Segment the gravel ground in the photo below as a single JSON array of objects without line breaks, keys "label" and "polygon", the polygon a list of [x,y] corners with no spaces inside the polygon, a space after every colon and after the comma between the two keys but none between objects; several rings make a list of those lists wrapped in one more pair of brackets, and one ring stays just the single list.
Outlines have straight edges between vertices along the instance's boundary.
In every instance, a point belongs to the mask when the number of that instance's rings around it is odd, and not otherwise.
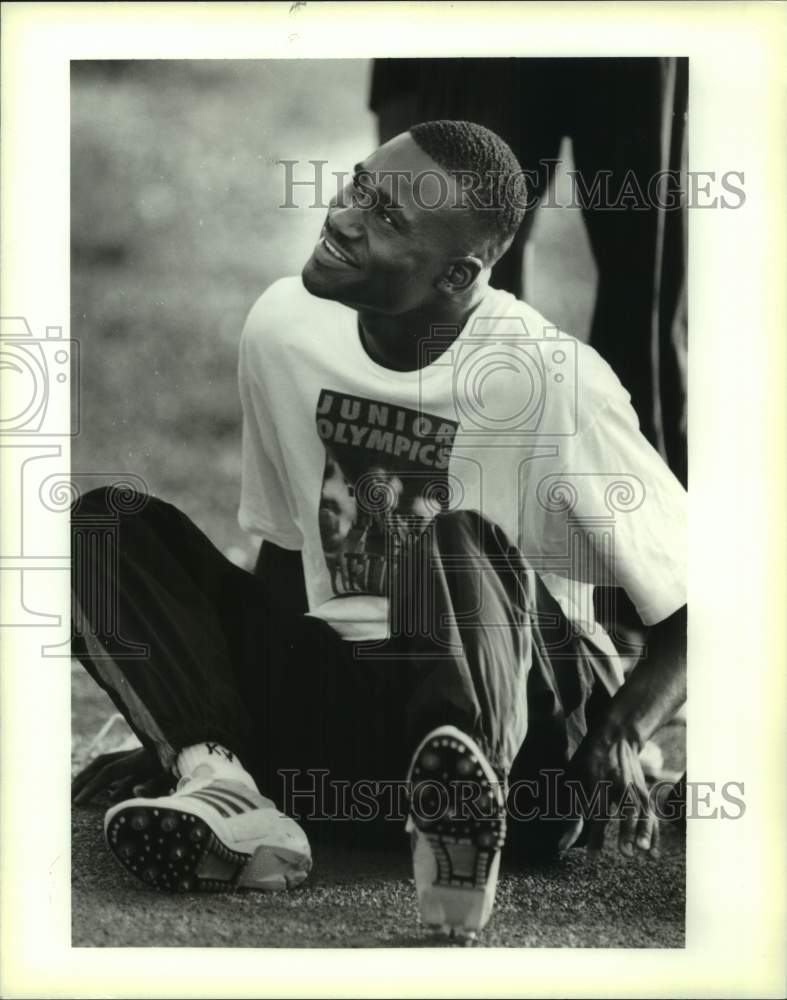
[{"label": "gravel ground", "polygon": [[[102,817],[106,802],[72,810],[72,942],[74,946],[301,947],[435,947],[449,944],[419,926],[406,839],[403,833],[401,852],[314,844],[315,869],[305,886],[293,893],[171,896],[155,894],[134,880],[115,860],[103,842]],[[558,864],[514,871],[506,869],[500,880],[495,912],[479,943],[492,947],[684,947],[685,880],[685,840],[674,830],[664,829],[661,860],[622,858],[610,843],[599,858],[590,860],[582,848],[572,852]],[[83,760],[93,737],[114,710],[108,699],[77,664],[72,673],[73,758],[75,770]],[[681,724],[666,728],[659,737],[668,768],[683,770],[685,729]]]},{"label": "gravel ground", "polygon": [[[73,865],[72,920],[73,946],[306,947],[432,947],[448,944],[419,926],[408,853],[315,846],[315,870],[306,885],[293,893],[155,896],[126,873],[104,847],[100,807],[74,809],[72,851]],[[683,840],[671,832],[666,835],[662,857],[657,863],[640,857],[626,862],[611,846],[592,862],[581,848],[558,864],[502,875],[494,915],[479,943],[489,947],[680,947],[684,945],[685,864]]]}]

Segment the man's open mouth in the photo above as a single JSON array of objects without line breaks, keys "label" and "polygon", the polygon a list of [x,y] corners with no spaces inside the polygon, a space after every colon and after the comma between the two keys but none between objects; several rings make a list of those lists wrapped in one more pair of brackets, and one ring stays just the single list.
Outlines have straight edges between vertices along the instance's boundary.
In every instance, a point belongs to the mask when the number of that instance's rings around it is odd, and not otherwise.
[{"label": "man's open mouth", "polygon": [[335,259],[349,266],[357,268],[357,263],[343,251],[323,232],[318,244],[323,247],[325,251]]}]

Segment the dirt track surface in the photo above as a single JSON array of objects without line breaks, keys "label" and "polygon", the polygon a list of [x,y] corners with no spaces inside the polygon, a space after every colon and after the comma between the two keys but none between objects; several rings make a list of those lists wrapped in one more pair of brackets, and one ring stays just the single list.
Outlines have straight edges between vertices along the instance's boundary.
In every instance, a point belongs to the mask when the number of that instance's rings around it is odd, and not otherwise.
[{"label": "dirt track surface", "polygon": [[[72,852],[73,868],[72,918],[73,946],[298,947],[434,947],[448,944],[419,926],[409,854],[314,845],[315,869],[306,885],[293,893],[170,896],[150,891],[125,872],[103,844],[101,807],[74,808]],[[581,848],[556,864],[528,871],[506,872],[501,876],[494,915],[478,944],[493,947],[683,947],[684,941],[685,873],[684,841],[671,831],[665,831],[661,860],[622,858],[610,844],[597,860],[589,860]]]},{"label": "dirt track surface", "polygon": [[[170,896],[154,892],[136,881],[113,857],[103,841],[103,813],[109,801],[72,810],[72,941],[74,946],[157,947],[434,947],[448,944],[419,926],[407,839],[403,832],[400,851],[329,846],[313,842],[314,870],[304,886],[292,893]],[[493,917],[478,944],[493,947],[682,947],[684,943],[685,876],[685,840],[672,829],[662,827],[662,858],[622,858],[610,841],[601,856],[591,861],[582,848],[572,851],[558,864],[514,872],[504,864]],[[110,701],[76,663],[72,669],[73,767],[79,769],[90,741],[113,711]],[[658,735],[668,766],[679,771],[685,767],[685,729],[673,725]]]}]

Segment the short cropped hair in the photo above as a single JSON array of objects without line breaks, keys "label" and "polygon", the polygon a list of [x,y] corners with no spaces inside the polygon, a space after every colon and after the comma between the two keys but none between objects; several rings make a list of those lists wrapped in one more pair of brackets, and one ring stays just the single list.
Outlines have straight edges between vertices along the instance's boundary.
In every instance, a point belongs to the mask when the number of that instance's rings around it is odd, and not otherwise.
[{"label": "short cropped hair", "polygon": [[467,202],[476,209],[479,236],[483,244],[482,253],[487,264],[494,263],[508,248],[523,220],[527,198],[524,173],[516,157],[506,142],[495,133],[480,124],[466,121],[436,120],[413,125],[408,132],[420,148],[444,170],[457,178],[468,193]]}]

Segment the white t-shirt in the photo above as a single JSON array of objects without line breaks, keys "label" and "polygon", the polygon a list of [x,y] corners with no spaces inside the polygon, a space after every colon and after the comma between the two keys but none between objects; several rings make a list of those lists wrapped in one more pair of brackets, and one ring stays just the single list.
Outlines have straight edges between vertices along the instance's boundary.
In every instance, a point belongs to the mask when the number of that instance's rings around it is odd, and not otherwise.
[{"label": "white t-shirt", "polygon": [[302,554],[310,613],[327,621],[347,640],[381,639],[390,633],[386,585],[391,539],[415,531],[439,510],[474,509],[499,525],[542,577],[569,617],[589,634],[597,634],[592,605],[593,585],[622,586],[646,625],[662,621],[686,602],[685,491],[641,432],[627,392],[595,350],[550,326],[540,314],[508,293],[490,288],[450,348],[425,359],[418,371],[400,372],[381,367],[368,356],[359,337],[356,311],[309,295],[298,276],[274,282],[251,309],[241,339],[239,377],[243,414],[243,472],[239,522],[246,531]]}]

